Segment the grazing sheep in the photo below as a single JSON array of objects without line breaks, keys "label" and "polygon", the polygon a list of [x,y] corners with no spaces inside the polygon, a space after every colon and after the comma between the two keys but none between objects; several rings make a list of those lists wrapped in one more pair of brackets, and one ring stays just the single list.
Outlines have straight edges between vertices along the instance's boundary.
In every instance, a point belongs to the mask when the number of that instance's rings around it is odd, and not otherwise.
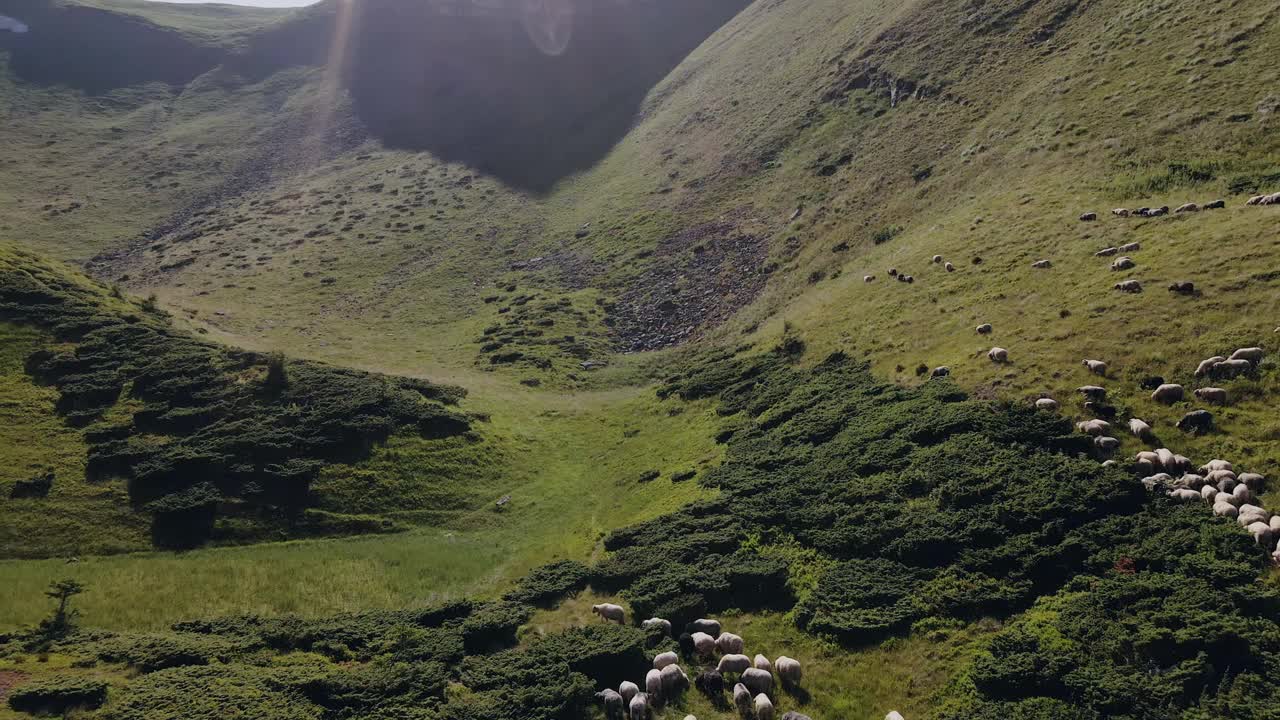
[{"label": "grazing sheep", "polygon": [[665,700],[673,700],[680,696],[688,687],[688,678],[679,666],[672,664],[661,669],[660,675],[662,695]]},{"label": "grazing sheep", "polygon": [[649,701],[647,697],[644,693],[639,693],[630,700],[628,706],[629,710],[630,720],[646,720],[649,712]]},{"label": "grazing sheep", "polygon": [[740,716],[744,718],[749,717],[752,707],[752,697],[751,693],[743,683],[740,682],[734,685],[733,694],[733,702],[738,711]]},{"label": "grazing sheep", "polygon": [[[1234,498],[1233,492],[1235,487],[1239,484],[1235,479],[1226,478],[1211,484],[1214,486],[1222,493]],[[1232,500],[1225,498],[1220,498],[1238,506],[1241,502],[1233,502]]]},{"label": "grazing sheep", "polygon": [[651,630],[657,628],[662,629],[665,635],[670,635],[672,628],[670,621],[659,618],[652,618],[642,622],[641,627],[645,630]]},{"label": "grazing sheep", "polygon": [[756,720],[774,720],[775,710],[773,703],[766,694],[761,693],[756,695],[754,702],[754,707],[756,716]]},{"label": "grazing sheep", "polygon": [[1214,459],[1200,467],[1201,474],[1207,474],[1217,470],[1222,470],[1233,471],[1234,469],[1232,463],[1219,459]]},{"label": "grazing sheep", "polygon": [[884,720],[906,720],[899,712],[895,711],[891,711],[885,716]]},{"label": "grazing sheep", "polygon": [[1216,378],[1227,378],[1236,376],[1247,373],[1253,368],[1253,364],[1244,359],[1228,359],[1214,364],[1210,370],[1210,376]]},{"label": "grazing sheep", "polygon": [[1193,295],[1195,292],[1195,286],[1193,282],[1187,281],[1176,281],[1168,286],[1168,290],[1174,293],[1186,295]]},{"label": "grazing sheep", "polygon": [[888,271],[888,275],[892,277],[896,277],[898,274],[898,270],[895,268],[890,268]]},{"label": "grazing sheep", "polygon": [[753,660],[753,666],[757,669],[761,670],[765,672],[772,673],[772,664],[763,654],[756,654]]},{"label": "grazing sheep", "polygon": [[1169,206],[1163,206],[1159,208],[1148,209],[1145,215],[1148,217],[1157,217],[1169,214]]},{"label": "grazing sheep", "polygon": [[1140,282],[1136,280],[1127,280],[1114,285],[1114,289],[1119,290],[1123,292],[1136,294],[1142,292],[1142,287]]},{"label": "grazing sheep", "polygon": [[713,639],[721,634],[721,625],[717,620],[702,618],[691,622],[687,625],[686,630],[692,633],[696,633],[700,632],[711,635]]},{"label": "grazing sheep", "polygon": [[732,633],[724,632],[715,641],[717,650],[723,654],[742,654],[744,647],[744,642],[742,637]]},{"label": "grazing sheep", "polygon": [[1077,391],[1086,397],[1087,399],[1099,401],[1104,400],[1106,396],[1106,389],[1102,387],[1094,385],[1085,385],[1077,388]]},{"label": "grazing sheep", "polygon": [[1200,490],[1200,492],[1202,499],[1212,504],[1213,504],[1216,498],[1220,493],[1216,488],[1211,485],[1204,485]]},{"label": "grazing sheep", "polygon": [[1111,263],[1111,270],[1114,271],[1125,270],[1133,268],[1136,264],[1132,259],[1127,256],[1121,256]]},{"label": "grazing sheep", "polygon": [[864,275],[863,281],[868,283],[874,281],[875,277],[874,275]]},{"label": "grazing sheep", "polygon": [[624,624],[625,614],[624,609],[619,605],[606,603],[592,606],[592,612],[599,615],[603,621],[607,622],[612,621],[620,624]]},{"label": "grazing sheep", "polygon": [[1140,388],[1147,390],[1153,390],[1166,382],[1163,376],[1145,376],[1139,383]]},{"label": "grazing sheep", "polygon": [[1247,529],[1254,538],[1255,542],[1259,545],[1268,546],[1273,543],[1274,533],[1268,523],[1259,521],[1250,524]]},{"label": "grazing sheep", "polygon": [[1199,434],[1211,430],[1214,422],[1212,414],[1204,410],[1195,410],[1185,414],[1177,423],[1178,429],[1194,434]]},{"label": "grazing sheep", "polygon": [[1132,252],[1140,250],[1141,246],[1139,242],[1131,242],[1118,247],[1119,252]]},{"label": "grazing sheep", "polygon": [[625,681],[620,684],[618,691],[622,698],[625,704],[629,705],[632,699],[640,692],[639,687],[634,683],[629,681]]},{"label": "grazing sheep", "polygon": [[1265,479],[1263,475],[1256,473],[1242,473],[1237,478],[1238,482],[1243,483],[1255,492],[1260,492],[1264,489]]},{"label": "grazing sheep", "polygon": [[1146,463],[1152,466],[1153,468],[1162,466],[1158,454],[1152,451],[1141,451],[1135,457],[1135,461],[1139,463]]},{"label": "grazing sheep", "polygon": [[653,668],[660,670],[668,666],[678,663],[677,653],[668,651],[656,655],[653,660]]},{"label": "grazing sheep", "polygon": [[986,354],[991,361],[998,363],[1004,363],[1008,361],[1008,353],[1007,349],[999,347],[994,347]]},{"label": "grazing sheep", "polygon": [[1176,500],[1187,501],[1201,500],[1202,496],[1199,492],[1192,490],[1183,488],[1170,491],[1170,496]]},{"label": "grazing sheep", "polygon": [[1232,470],[1220,469],[1212,470],[1204,475],[1207,481],[1215,484],[1227,479],[1238,482],[1237,476]]},{"label": "grazing sheep", "polygon": [[1052,264],[1050,260],[1046,259],[1042,259],[1032,263],[1031,267],[1037,269],[1044,269],[1051,268]]},{"label": "grazing sheep", "polygon": [[773,679],[772,675],[756,668],[752,667],[743,671],[740,676],[740,681],[753,695],[766,694],[772,691]]},{"label": "grazing sheep", "polygon": [[1050,398],[1040,398],[1035,401],[1035,406],[1037,409],[1054,412],[1059,408],[1058,402]]},{"label": "grazing sheep", "polygon": [[1195,372],[1195,377],[1201,377],[1212,372],[1213,368],[1218,364],[1226,360],[1226,358],[1221,356],[1213,356],[1199,363]]},{"label": "grazing sheep", "polygon": [[1246,205],[1250,206],[1259,205],[1266,195],[1259,195],[1250,197],[1246,204]]},{"label": "grazing sheep", "polygon": [[905,277],[905,281],[909,284],[913,283],[914,281],[914,277],[910,275],[906,275]]},{"label": "grazing sheep", "polygon": [[1274,515],[1269,519],[1268,523],[1271,528],[1273,533],[1280,534],[1280,515]]},{"label": "grazing sheep", "polygon": [[1227,392],[1225,389],[1213,387],[1194,389],[1194,395],[1198,398],[1206,402],[1218,404],[1225,404],[1227,401]]},{"label": "grazing sheep", "polygon": [[1079,216],[1080,221],[1087,222],[1095,221],[1097,218],[1097,214],[1094,212],[1085,212]]},{"label": "grazing sheep", "polygon": [[945,377],[950,374],[950,368],[947,366],[940,366],[933,369],[930,374],[930,378],[936,378]]},{"label": "grazing sheep", "polygon": [[1100,464],[1104,467],[1115,467],[1119,466],[1119,462],[1114,459],[1108,459]]},{"label": "grazing sheep", "polygon": [[808,716],[795,711],[788,711],[782,715],[781,720],[813,720]]},{"label": "grazing sheep", "polygon": [[708,657],[714,654],[715,646],[714,638],[709,634],[701,632],[694,632],[692,636],[696,654],[700,656]]},{"label": "grazing sheep", "polygon": [[1218,199],[1205,204],[1202,208],[1206,210],[1215,209],[1220,209],[1225,208],[1226,202],[1224,199]]},{"label": "grazing sheep", "polygon": [[1176,457],[1174,453],[1166,448],[1158,448],[1155,452],[1157,456],[1157,466],[1167,471],[1171,471],[1176,463]]},{"label": "grazing sheep", "polygon": [[944,269],[948,272],[954,272],[956,268],[951,262],[946,262],[944,265]]},{"label": "grazing sheep", "polygon": [[662,698],[662,671],[655,669],[651,669],[646,673],[645,680],[645,693],[656,702],[660,703]]},{"label": "grazing sheep", "polygon": [[780,656],[774,663],[778,676],[784,687],[789,688],[799,688],[802,677],[802,670],[800,662],[792,658],[785,656]]},{"label": "grazing sheep", "polygon": [[1138,418],[1131,418],[1128,422],[1128,426],[1131,433],[1137,438],[1145,440],[1152,439],[1154,435],[1151,425],[1144,421]]},{"label": "grazing sheep", "polygon": [[1202,487],[1204,483],[1204,478],[1199,475],[1188,473],[1177,479],[1181,486],[1194,489],[1198,489]]},{"label": "grazing sheep", "polygon": [[992,325],[988,323],[984,323],[976,327],[977,334],[983,335],[990,334],[993,329]]},{"label": "grazing sheep", "polygon": [[1182,400],[1184,396],[1184,389],[1182,385],[1167,383],[1162,385],[1152,392],[1151,397],[1154,401],[1164,404],[1171,404]]},{"label": "grazing sheep", "polygon": [[932,262],[935,264],[939,264],[942,263],[943,259],[942,255],[935,254],[932,258]]},{"label": "grazing sheep", "polygon": [[595,694],[595,697],[600,700],[606,716],[609,720],[622,720],[624,703],[622,696],[612,689],[605,689]]},{"label": "grazing sheep", "polygon": [[1115,247],[1108,247],[1096,252],[1095,253],[1095,257],[1105,257],[1109,256],[1116,255],[1119,249]]},{"label": "grazing sheep", "polygon": [[687,632],[680,634],[677,641],[680,649],[680,652],[683,657],[690,658],[695,654],[696,650],[691,634]]},{"label": "grazing sheep", "polygon": [[1086,359],[1082,361],[1082,365],[1088,368],[1091,373],[1105,377],[1108,369],[1107,363],[1102,361],[1096,360]]},{"label": "grazing sheep", "polygon": [[1195,203],[1186,203],[1176,208],[1173,212],[1177,213],[1198,212],[1200,209],[1199,205]]},{"label": "grazing sheep", "polygon": [[1233,498],[1240,500],[1242,504],[1252,502],[1255,498],[1252,492],[1247,485],[1239,484],[1233,488],[1232,493]]},{"label": "grazing sheep", "polygon": [[1093,420],[1081,421],[1076,426],[1078,431],[1096,437],[1101,436],[1110,431],[1111,427],[1110,423],[1099,419],[1091,419]]},{"label": "grazing sheep", "polygon": [[1126,208],[1116,208],[1111,211],[1114,216],[1121,217],[1130,217],[1130,210]]},{"label": "grazing sheep", "polygon": [[1113,452],[1114,450],[1118,449],[1121,443],[1117,438],[1106,436],[1099,436],[1094,438],[1094,445],[1101,450],[1105,452]]},{"label": "grazing sheep", "polygon": [[1148,491],[1153,491],[1159,488],[1168,490],[1174,480],[1171,476],[1165,473],[1156,473],[1158,474],[1142,478],[1141,483]]},{"label": "grazing sheep", "polygon": [[723,702],[724,684],[724,680],[722,674],[715,670],[709,670],[703,672],[698,675],[695,681],[695,687],[702,693],[712,700],[713,704],[718,706]]},{"label": "grazing sheep", "polygon": [[1260,506],[1252,504],[1242,504],[1238,506],[1242,514],[1255,514],[1263,516],[1264,520],[1269,518],[1271,514]]},{"label": "grazing sheep", "polygon": [[1236,518],[1238,515],[1238,509],[1233,505],[1229,503],[1219,501],[1214,503],[1213,510],[1214,516]]},{"label": "grazing sheep", "polygon": [[742,654],[726,654],[721,657],[716,670],[723,674],[729,673],[738,674],[753,666],[751,660],[746,656]]},{"label": "grazing sheep", "polygon": [[1261,348],[1255,347],[1237,349],[1228,359],[1231,360],[1246,360],[1252,364],[1256,364],[1264,358],[1266,352]]}]

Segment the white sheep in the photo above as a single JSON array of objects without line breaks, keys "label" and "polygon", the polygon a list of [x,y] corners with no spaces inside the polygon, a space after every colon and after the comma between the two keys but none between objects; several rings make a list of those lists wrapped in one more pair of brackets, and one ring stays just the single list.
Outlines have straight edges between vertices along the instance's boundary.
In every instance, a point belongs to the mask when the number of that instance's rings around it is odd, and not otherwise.
[{"label": "white sheep", "polygon": [[1200,468],[1201,473],[1207,475],[1213,471],[1222,470],[1232,471],[1234,469],[1232,463],[1224,460],[1217,459],[1213,459]]},{"label": "white sheep", "polygon": [[756,654],[753,660],[753,666],[758,669],[768,673],[772,673],[772,665],[768,658],[761,654]]},{"label": "white sheep", "polygon": [[1080,422],[1076,426],[1078,431],[1095,437],[1102,436],[1109,432],[1111,428],[1111,424],[1099,418]]},{"label": "white sheep", "polygon": [[1214,502],[1213,511],[1216,516],[1234,518],[1238,516],[1238,510],[1233,504],[1222,502]]},{"label": "white sheep", "polygon": [[732,633],[724,632],[715,641],[717,650],[723,654],[742,654],[745,645],[742,637]]},{"label": "white sheep", "polygon": [[667,620],[659,618],[651,618],[642,622],[641,626],[643,630],[662,629],[665,634],[670,635],[672,628],[672,624]]},{"label": "white sheep", "polygon": [[1136,437],[1140,439],[1147,440],[1153,438],[1154,434],[1151,425],[1144,421],[1138,418],[1131,418],[1128,422],[1128,426],[1131,433]]},{"label": "white sheep", "polygon": [[1111,270],[1114,271],[1126,270],[1135,267],[1136,263],[1128,256],[1121,256],[1111,263]]},{"label": "white sheep", "polygon": [[1119,246],[1118,250],[1121,252],[1132,252],[1137,251],[1141,249],[1140,243],[1136,242],[1132,242]]},{"label": "white sheep", "polygon": [[692,638],[696,652],[701,656],[708,657],[714,654],[715,648],[715,641],[712,636],[704,632],[693,632]]},{"label": "white sheep", "polygon": [[717,667],[717,671],[723,674],[728,673],[740,674],[745,670],[753,666],[751,661],[746,655],[740,654],[726,654],[721,657]]},{"label": "white sheep", "polygon": [[751,693],[743,683],[739,682],[733,687],[733,701],[735,706],[738,710],[740,716],[744,718],[748,717],[752,709],[752,697]]},{"label": "white sheep", "polygon": [[1212,504],[1215,502],[1216,496],[1220,493],[1217,489],[1211,485],[1204,485],[1200,490],[1202,499]]},{"label": "white sheep", "polygon": [[990,360],[997,363],[1004,363],[1008,361],[1008,350],[1000,347],[993,347],[987,354]]},{"label": "white sheep", "polygon": [[1248,360],[1241,358],[1228,359],[1214,364],[1209,371],[1209,375],[1216,378],[1223,377],[1233,377],[1247,373],[1253,368],[1253,364]]},{"label": "white sheep", "polygon": [[781,656],[775,661],[774,666],[783,685],[788,688],[796,688],[800,686],[802,675],[802,669],[799,661],[786,656]]},{"label": "white sheep", "polygon": [[1200,362],[1195,372],[1195,377],[1202,377],[1210,373],[1217,364],[1226,360],[1226,358],[1222,356],[1214,356]]},{"label": "white sheep", "polygon": [[1035,407],[1041,410],[1052,412],[1058,411],[1059,406],[1058,402],[1050,398],[1041,398],[1036,400]]},{"label": "white sheep", "polygon": [[658,702],[662,695],[662,671],[655,669],[651,669],[646,673],[645,680],[645,692],[648,696]]},{"label": "white sheep", "polygon": [[630,700],[628,706],[629,710],[630,720],[646,720],[648,715],[649,709],[648,699],[644,693],[639,693]]},{"label": "white sheep", "polygon": [[1170,491],[1170,496],[1176,500],[1189,501],[1201,500],[1203,499],[1200,493],[1194,490],[1183,488]]},{"label": "white sheep", "polygon": [[766,694],[762,693],[755,696],[754,705],[756,720],[774,720],[775,709],[773,703]]},{"label": "white sheep", "polygon": [[1182,400],[1184,396],[1184,388],[1177,384],[1168,383],[1160,385],[1151,395],[1151,399],[1164,404],[1171,404]]},{"label": "white sheep", "polygon": [[624,681],[620,684],[618,692],[622,697],[625,704],[629,705],[631,701],[640,691],[638,685],[630,681]]},{"label": "white sheep", "polygon": [[932,262],[935,264],[939,264],[943,262],[943,258],[940,254],[935,254],[932,258]]},{"label": "white sheep", "polygon": [[1242,473],[1237,477],[1237,481],[1246,485],[1255,492],[1261,492],[1265,483],[1265,477],[1257,473]]},{"label": "white sheep", "polygon": [[1085,396],[1088,400],[1099,401],[1105,399],[1107,392],[1105,388],[1094,385],[1086,385],[1077,388],[1077,392]]},{"label": "white sheep", "polygon": [[1224,388],[1210,387],[1194,389],[1194,395],[1205,402],[1217,404],[1225,404],[1227,401],[1227,392]]},{"label": "white sheep", "polygon": [[1269,524],[1265,522],[1254,522],[1247,526],[1248,532],[1253,536],[1256,543],[1265,547],[1273,544],[1274,533]]},{"label": "white sheep", "polygon": [[1043,259],[1035,261],[1030,266],[1037,269],[1047,269],[1052,267],[1051,261],[1047,259]]},{"label": "white sheep", "polygon": [[659,654],[654,657],[653,666],[655,669],[660,670],[670,665],[678,663],[678,657],[676,653],[668,651]]},{"label": "white sheep", "polygon": [[1262,360],[1265,356],[1265,352],[1262,348],[1256,347],[1250,347],[1238,349],[1227,359],[1232,360],[1246,360],[1252,364],[1256,364]]},{"label": "white sheep", "polygon": [[740,674],[740,681],[753,695],[766,694],[772,691],[773,682],[773,678],[771,674],[753,667],[745,670]]},{"label": "white sheep", "polygon": [[592,612],[599,615],[605,622],[612,621],[623,625],[625,617],[625,610],[620,606],[615,604],[605,603],[592,606]]},{"label": "white sheep", "polygon": [[977,326],[976,330],[977,334],[983,335],[990,334],[993,329],[991,324],[985,323]]},{"label": "white sheep", "polygon": [[1101,450],[1108,453],[1118,449],[1121,443],[1117,438],[1106,436],[1099,436],[1094,438],[1094,445]]},{"label": "white sheep", "polygon": [[945,270],[948,272],[954,272],[956,268],[951,262],[946,262],[944,265]]},{"label": "white sheep", "polygon": [[1089,371],[1094,374],[1105,377],[1108,369],[1107,363],[1103,361],[1088,359],[1084,359],[1081,364],[1089,369]]}]

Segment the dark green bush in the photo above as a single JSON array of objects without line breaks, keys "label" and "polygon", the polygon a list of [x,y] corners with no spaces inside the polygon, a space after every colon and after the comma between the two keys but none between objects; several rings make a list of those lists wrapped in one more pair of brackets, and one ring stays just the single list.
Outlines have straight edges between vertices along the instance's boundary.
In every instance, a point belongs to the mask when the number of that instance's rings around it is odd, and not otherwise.
[{"label": "dark green bush", "polygon": [[510,646],[516,642],[516,633],[520,626],[529,620],[532,614],[532,607],[523,604],[512,602],[497,602],[477,606],[458,626],[468,654],[473,654]]},{"label": "dark green bush", "polygon": [[571,560],[561,560],[536,568],[520,581],[517,588],[508,593],[505,599],[540,607],[553,607],[566,597],[573,595],[585,588],[589,581],[590,571],[584,564]]},{"label": "dark green bush", "polygon": [[74,708],[99,708],[107,699],[107,684],[91,678],[65,677],[56,676],[48,679],[29,682],[13,690],[8,697],[8,704],[13,710],[35,714],[50,714],[61,715]]},{"label": "dark green bush", "polygon": [[220,638],[204,635],[174,633],[170,634],[127,635],[114,636],[90,645],[97,658],[107,662],[129,664],[145,673],[175,667],[208,664],[211,660],[228,660],[234,649],[233,643]]}]

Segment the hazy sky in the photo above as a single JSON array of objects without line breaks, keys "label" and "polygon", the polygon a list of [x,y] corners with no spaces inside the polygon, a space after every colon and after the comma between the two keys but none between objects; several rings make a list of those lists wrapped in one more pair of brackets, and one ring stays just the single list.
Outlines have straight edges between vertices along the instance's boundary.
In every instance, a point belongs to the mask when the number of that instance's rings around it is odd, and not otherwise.
[{"label": "hazy sky", "polygon": [[[221,4],[228,4],[278,8],[281,7],[293,7],[313,4],[319,0],[214,0]],[[156,0],[159,1],[181,3],[201,3],[208,2],[211,0]]]}]

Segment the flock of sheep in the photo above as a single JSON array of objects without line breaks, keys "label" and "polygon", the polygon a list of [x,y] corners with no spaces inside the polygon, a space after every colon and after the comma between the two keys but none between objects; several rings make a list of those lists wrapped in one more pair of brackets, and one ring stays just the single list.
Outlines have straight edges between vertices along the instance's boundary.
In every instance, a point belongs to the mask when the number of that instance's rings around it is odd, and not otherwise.
[{"label": "flock of sheep", "polygon": [[[616,691],[608,688],[597,693],[608,720],[647,720],[650,713],[679,698],[690,686],[689,678],[680,664],[680,656],[703,667],[693,684],[718,707],[723,706],[727,677],[736,680],[732,688],[732,704],[744,720],[774,720],[776,712],[773,695],[775,673],[782,687],[793,691],[800,688],[802,677],[801,662],[783,655],[772,662],[760,653],[751,658],[745,655],[745,642],[741,636],[722,630],[720,622],[712,619],[698,619],[688,624],[677,638],[681,653],[669,651],[654,656],[652,669],[647,672],[643,686],[625,680]],[[606,603],[592,606],[592,611],[606,621],[625,624],[625,611],[620,605]],[[659,618],[651,618],[640,624],[643,629],[661,631],[667,638],[672,636],[672,622]],[[780,720],[811,720],[807,716],[795,711],[787,711]],[[886,720],[902,720],[902,716],[895,711],[886,716]],[[715,667],[709,665],[718,656]],[[689,715],[684,720],[697,720]]]}]

